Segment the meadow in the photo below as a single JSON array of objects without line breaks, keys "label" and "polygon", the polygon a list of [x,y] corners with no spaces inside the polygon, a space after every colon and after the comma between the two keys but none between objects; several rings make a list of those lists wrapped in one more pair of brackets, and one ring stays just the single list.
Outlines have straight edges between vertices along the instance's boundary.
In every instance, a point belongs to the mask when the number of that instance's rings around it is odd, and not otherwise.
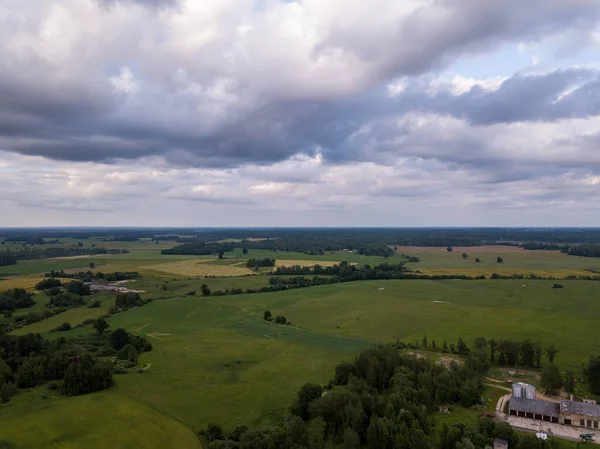
[{"label": "meadow", "polygon": [[[460,336],[469,343],[476,337],[519,339],[532,338],[558,347],[557,363],[564,369],[571,368],[578,370],[589,354],[600,346],[594,317],[600,312],[600,304],[597,300],[600,284],[592,281],[568,281],[563,289],[552,289],[550,281],[516,281],[375,281],[322,286],[283,292],[223,297],[190,297],[161,300],[108,318],[111,328],[121,327],[149,338],[156,349],[142,356],[141,362],[151,364],[151,368],[142,375],[117,376],[115,392],[141,401],[196,430],[216,420],[230,430],[237,424],[262,422],[282,413],[290,403],[300,385],[307,381],[328,382],[337,363],[349,359],[375,341],[416,341],[427,335],[429,340],[455,342]],[[265,310],[286,316],[293,325],[277,325],[263,320],[262,315]],[[70,332],[93,332],[87,326]]]},{"label": "meadow", "polygon": [[[350,359],[376,341],[416,341],[426,335],[429,341],[454,343],[460,337],[470,344],[475,337],[521,340],[527,338],[555,345],[559,350],[556,361],[561,368],[579,370],[590,354],[600,349],[596,318],[600,312],[600,282],[591,281],[561,281],[564,289],[552,289],[553,281],[511,280],[451,281],[367,281],[327,285],[279,292],[205,297],[199,294],[202,283],[214,290],[267,287],[270,273],[239,272],[247,258],[275,258],[279,265],[303,263],[326,265],[344,260],[359,264],[402,261],[401,256],[386,258],[339,252],[320,255],[252,250],[246,255],[239,249],[224,254],[225,258],[160,255],[161,245],[134,241],[129,254],[70,259],[50,259],[26,262],[0,269],[12,270],[11,279],[0,281],[0,289],[22,286],[32,290],[36,273],[53,270],[88,270],[90,260],[96,264],[92,271],[132,270],[143,274],[131,287],[144,291],[143,298],[155,299],[151,303],[108,317],[110,329],[122,328],[151,340],[154,350],[140,357],[140,362],[151,366],[141,374],[115,375],[116,385],[109,391],[78,398],[38,399],[43,388],[20,394],[13,403],[0,407],[0,427],[10,426],[13,435],[29,434],[21,447],[44,447],[45,442],[59,440],[55,447],[81,447],[84,441],[100,441],[111,433],[123,432],[123,447],[199,447],[193,433],[216,421],[228,431],[240,424],[260,424],[279,420],[304,382],[328,383],[338,362]],[[592,274],[597,260],[544,251],[504,251],[492,248],[471,248],[465,260],[460,247],[451,252],[433,249],[397,248],[398,253],[416,255],[422,261],[409,264],[410,269],[428,273],[456,274],[531,273],[550,275],[567,274]],[[76,308],[18,330],[14,333],[40,332],[49,339],[94,331],[90,325],[65,332],[49,332],[64,321],[73,324],[106,313],[115,296],[101,294],[102,308]],[[128,433],[118,427],[121,411],[130,420],[132,429],[147,429],[148,438],[138,445],[127,443]],[[286,316],[291,325],[279,325],[262,319],[264,311]],[[43,423],[39,439],[30,434],[29,419],[19,420],[24,415]],[[454,415],[439,416],[440,421],[475,417],[471,410],[457,410]],[[107,423],[105,431],[89,424],[87,418]],[[73,411],[81,416],[72,427],[66,419]],[[114,416],[103,410],[90,411],[85,407],[115,409]],[[171,441],[161,440],[166,432],[174,436]],[[38,310],[47,299],[39,294]],[[102,407],[91,407],[95,397]],[[497,254],[505,261],[497,265]]]},{"label": "meadow", "polygon": [[[446,248],[416,247],[395,247],[397,253],[413,255],[419,258],[419,262],[406,264],[410,270],[418,270],[425,274],[463,274],[473,276],[484,275],[488,278],[492,273],[505,274],[534,274],[540,276],[552,276],[561,278],[571,275],[593,276],[600,274],[600,260],[593,258],[570,256],[557,251],[530,251],[510,246],[486,246],[482,247],[455,247],[452,252],[448,252]],[[503,263],[497,263],[497,257],[502,257]],[[463,252],[467,254],[467,258],[462,257]],[[478,257],[481,262],[475,262]]]}]

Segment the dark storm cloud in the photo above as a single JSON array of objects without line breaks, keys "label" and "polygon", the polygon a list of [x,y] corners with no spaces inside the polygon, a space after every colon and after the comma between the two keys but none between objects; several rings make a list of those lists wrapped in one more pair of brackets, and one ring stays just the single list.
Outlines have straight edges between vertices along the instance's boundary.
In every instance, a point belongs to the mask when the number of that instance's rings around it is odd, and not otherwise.
[{"label": "dark storm cloud", "polygon": [[[416,9],[383,32],[380,28],[336,21],[325,39],[314,50],[314,59],[335,51],[356,56],[365,72],[364,78],[336,95],[329,95],[318,87],[328,79],[312,79],[305,84],[277,84],[287,74],[285,65],[269,68],[268,79],[252,79],[255,74],[243,65],[223,68],[222,76],[238,77],[240,90],[233,92],[242,99],[223,112],[210,104],[209,99],[175,91],[173,77],[179,67],[186,67],[197,59],[215,59],[209,66],[200,64],[196,79],[188,80],[189,90],[206,90],[205,74],[220,68],[217,56],[229,51],[228,43],[203,51],[206,37],[194,52],[178,54],[180,41],[161,46],[169,33],[153,30],[140,42],[119,41],[132,59],[133,72],[139,76],[130,90],[117,91],[107,80],[124,62],[116,49],[81,61],[91,66],[89,73],[82,69],[69,78],[69,68],[43,61],[4,58],[0,83],[0,149],[61,160],[84,161],[110,161],[162,154],[173,164],[218,167],[238,166],[250,162],[264,164],[283,160],[299,152],[311,154],[319,149],[329,162],[379,160],[399,156],[437,158],[446,162],[472,166],[496,163],[501,157],[488,150],[485,139],[468,135],[421,135],[410,123],[398,124],[393,117],[412,112],[441,114],[462,118],[475,125],[550,120],[598,115],[600,110],[598,73],[587,70],[566,70],[538,76],[516,76],[504,82],[498,90],[490,92],[476,87],[461,95],[454,95],[447,89],[432,95],[410,83],[405,93],[390,99],[382,85],[393,76],[419,75],[458,56],[489,48],[507,40],[533,39],[560,29],[576,28],[584,33],[597,23],[600,6],[597,1],[575,0],[492,1],[464,0],[460,2],[440,1]],[[179,5],[176,0],[97,0],[109,9],[117,2],[159,8]],[[273,83],[273,91],[261,92],[256,86]],[[224,116],[210,127],[204,124],[220,114]],[[261,67],[261,60],[251,61],[251,67]],[[247,97],[251,106],[238,107]],[[165,58],[153,57],[160,50]]]}]

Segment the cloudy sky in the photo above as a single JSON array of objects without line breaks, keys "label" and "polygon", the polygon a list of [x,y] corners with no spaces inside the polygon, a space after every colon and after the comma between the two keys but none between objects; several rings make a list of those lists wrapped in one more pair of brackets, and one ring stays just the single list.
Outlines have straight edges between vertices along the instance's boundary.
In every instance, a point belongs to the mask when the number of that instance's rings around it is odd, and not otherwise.
[{"label": "cloudy sky", "polygon": [[592,0],[2,0],[0,10],[0,226],[79,225],[218,226],[594,226],[600,225],[600,1]]}]

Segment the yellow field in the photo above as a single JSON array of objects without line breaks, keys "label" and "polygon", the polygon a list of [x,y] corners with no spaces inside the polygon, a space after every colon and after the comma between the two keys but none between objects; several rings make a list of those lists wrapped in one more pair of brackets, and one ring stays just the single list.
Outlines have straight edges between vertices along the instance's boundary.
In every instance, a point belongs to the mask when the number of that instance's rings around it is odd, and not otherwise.
[{"label": "yellow field", "polygon": [[298,265],[299,266],[311,266],[318,265],[326,267],[332,266],[341,263],[336,261],[327,261],[317,260],[319,261],[311,260],[276,260],[275,267],[289,267]]},{"label": "yellow field", "polygon": [[227,277],[249,275],[256,274],[248,268],[242,266],[222,265],[210,264],[215,259],[192,259],[188,260],[138,267],[142,270],[157,271],[183,277],[202,277],[206,276]]},{"label": "yellow field", "polygon": [[[34,290],[35,285],[46,278],[43,277],[19,277],[15,278],[0,280],[0,291],[16,288],[23,288],[29,290]],[[64,283],[71,281],[73,279],[60,279]]]}]

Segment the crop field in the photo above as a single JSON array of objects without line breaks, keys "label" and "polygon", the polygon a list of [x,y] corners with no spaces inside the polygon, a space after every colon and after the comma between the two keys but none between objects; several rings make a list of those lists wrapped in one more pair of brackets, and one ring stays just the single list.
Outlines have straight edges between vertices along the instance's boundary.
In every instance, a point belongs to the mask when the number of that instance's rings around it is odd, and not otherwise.
[{"label": "crop field", "polygon": [[212,264],[212,259],[191,259],[189,260],[144,266],[139,267],[140,271],[158,271],[182,277],[202,277],[207,276],[230,277],[249,275],[253,275],[255,273],[247,268],[242,266],[230,265],[220,265]]},{"label": "crop field", "polygon": [[[532,274],[543,276],[565,277],[569,275],[598,275],[600,271],[600,260],[596,258],[591,258],[572,256],[556,251],[529,251],[514,247],[500,246],[491,246],[487,247],[455,247],[453,251],[449,252],[444,248],[412,247],[397,247],[396,252],[417,256],[421,262],[406,264],[410,270],[418,270],[425,274],[463,274],[473,276],[485,275],[489,277],[492,273],[507,274]],[[497,263],[497,257],[502,257],[503,263]],[[463,252],[467,254],[467,258],[462,257]],[[478,257],[481,262],[475,262]]]},{"label": "crop field", "polygon": [[78,447],[89,449],[103,448],[134,449],[154,448],[158,447],[168,449],[201,449],[201,445],[194,433],[182,424],[133,399],[109,391],[71,398],[42,399],[39,391],[23,392],[12,400],[10,406],[0,407],[0,438],[14,442],[13,449],[31,449],[46,448],[67,449]]}]

